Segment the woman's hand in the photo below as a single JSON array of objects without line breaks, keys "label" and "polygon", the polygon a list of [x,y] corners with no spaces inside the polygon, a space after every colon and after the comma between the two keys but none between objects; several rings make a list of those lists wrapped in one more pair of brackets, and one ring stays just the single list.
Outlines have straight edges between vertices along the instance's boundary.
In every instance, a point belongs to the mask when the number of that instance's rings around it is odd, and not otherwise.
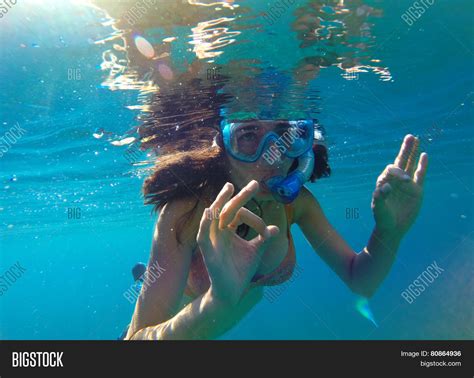
[{"label": "woman's hand", "polygon": [[[211,292],[214,299],[232,306],[238,303],[244,291],[248,286],[258,267],[264,248],[268,241],[280,232],[277,226],[266,226],[262,219],[243,207],[255,194],[258,190],[258,182],[252,181],[235,196],[231,199],[235,189],[230,182],[225,185],[213,203],[210,208],[206,208],[201,219],[200,226],[197,237],[198,244],[202,252],[211,282]],[[236,234],[237,227],[243,222],[253,228],[260,235],[249,241],[245,240]]]},{"label": "woman's hand", "polygon": [[415,172],[415,167],[417,162],[419,139],[408,133],[405,137],[398,155],[393,164],[388,165],[378,178],[373,196],[371,205],[376,224],[376,229],[383,234],[402,238],[408,230],[415,220],[421,207],[423,192],[423,184],[426,173],[428,162],[428,157],[425,152],[420,155],[417,167]]}]

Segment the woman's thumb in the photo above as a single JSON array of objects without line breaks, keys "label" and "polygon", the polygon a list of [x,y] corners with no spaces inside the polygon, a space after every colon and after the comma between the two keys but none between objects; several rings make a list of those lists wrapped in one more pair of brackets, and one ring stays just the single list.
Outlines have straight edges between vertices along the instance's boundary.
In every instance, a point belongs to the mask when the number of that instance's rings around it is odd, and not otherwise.
[{"label": "woman's thumb", "polygon": [[270,239],[277,236],[278,235],[280,230],[279,229],[277,226],[271,225],[266,227],[264,236],[266,240]]}]

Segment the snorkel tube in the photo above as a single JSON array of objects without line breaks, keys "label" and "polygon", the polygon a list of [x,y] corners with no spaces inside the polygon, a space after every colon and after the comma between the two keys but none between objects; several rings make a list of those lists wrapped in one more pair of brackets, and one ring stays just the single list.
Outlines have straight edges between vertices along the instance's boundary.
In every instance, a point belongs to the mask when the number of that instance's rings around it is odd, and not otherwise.
[{"label": "snorkel tube", "polygon": [[265,183],[270,190],[277,201],[286,204],[292,202],[298,195],[302,187],[310,178],[314,168],[314,153],[312,148],[298,157],[298,167],[285,177],[281,176],[275,176],[268,179]]}]

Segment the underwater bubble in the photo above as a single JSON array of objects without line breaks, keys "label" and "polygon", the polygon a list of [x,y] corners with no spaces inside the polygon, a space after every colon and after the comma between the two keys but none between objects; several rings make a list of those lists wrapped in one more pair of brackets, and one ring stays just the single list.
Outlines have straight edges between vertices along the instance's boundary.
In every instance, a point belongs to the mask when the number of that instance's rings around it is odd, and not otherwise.
[{"label": "underwater bubble", "polygon": [[356,9],[356,15],[360,17],[366,14],[367,10],[365,7],[361,6]]},{"label": "underwater bubble", "polygon": [[133,137],[129,137],[121,140],[113,141],[111,143],[112,145],[117,146],[121,146],[129,144],[135,141],[137,139]]},{"label": "underwater bubble", "polygon": [[173,41],[177,39],[176,37],[167,37],[169,38],[165,38],[161,41],[166,42],[168,43]]},{"label": "underwater bubble", "polygon": [[103,129],[96,129],[93,134],[93,137],[97,139],[98,139],[102,138],[104,134]]},{"label": "underwater bubble", "polygon": [[314,139],[319,140],[324,140],[324,137],[321,131],[315,128],[314,131]]},{"label": "underwater bubble", "polygon": [[172,71],[166,64],[162,63],[161,62],[158,66],[158,70],[161,76],[166,80],[172,80],[174,76],[173,72]]},{"label": "underwater bubble", "polygon": [[140,53],[149,59],[153,58],[155,56],[155,52],[153,47],[144,37],[140,36],[136,36],[134,40],[136,46]]},{"label": "underwater bubble", "polygon": [[356,304],[356,308],[359,313],[365,318],[369,320],[377,327],[379,327],[378,326],[375,320],[372,312],[369,306],[369,303],[367,299],[363,297],[361,297],[357,299]]}]

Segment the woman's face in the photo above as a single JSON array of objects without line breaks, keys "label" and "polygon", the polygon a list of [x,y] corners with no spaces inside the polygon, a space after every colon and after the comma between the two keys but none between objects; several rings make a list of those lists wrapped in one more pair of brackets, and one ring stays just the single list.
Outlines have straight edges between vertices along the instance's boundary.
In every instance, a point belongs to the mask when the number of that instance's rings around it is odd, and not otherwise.
[{"label": "woman's face", "polygon": [[[248,184],[252,180],[258,181],[260,186],[259,190],[255,197],[259,201],[273,200],[273,196],[266,186],[265,181],[274,176],[286,176],[294,161],[294,158],[289,158],[282,153],[279,157],[271,154],[272,158],[265,154],[265,149],[258,160],[254,162],[244,162],[236,159],[226,151],[226,154],[230,170],[230,176],[233,183],[237,186],[241,188]],[[275,143],[271,143],[267,147],[268,150]],[[269,121],[260,121],[268,124]]]}]

